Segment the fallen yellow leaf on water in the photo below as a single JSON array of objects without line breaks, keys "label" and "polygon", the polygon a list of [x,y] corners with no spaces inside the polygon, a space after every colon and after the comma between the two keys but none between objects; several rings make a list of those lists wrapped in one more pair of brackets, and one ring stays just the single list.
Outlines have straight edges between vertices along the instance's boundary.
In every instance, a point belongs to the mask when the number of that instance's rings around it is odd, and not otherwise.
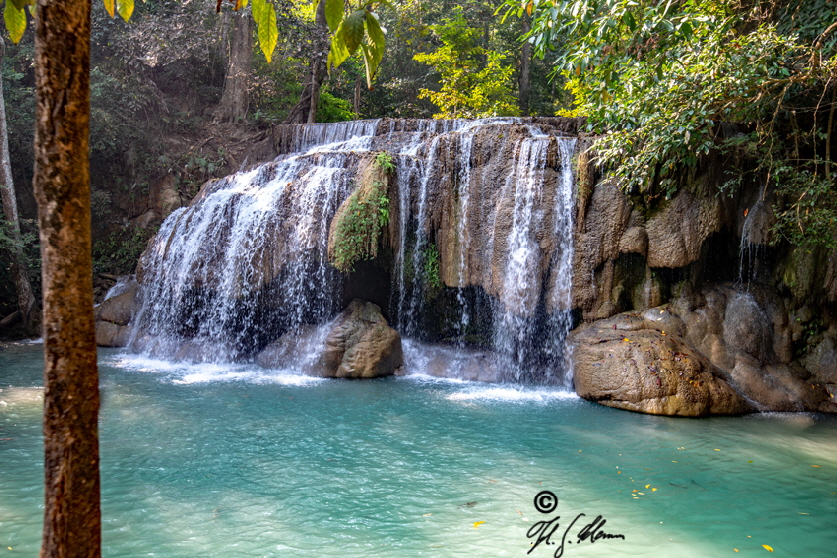
[{"label": "fallen yellow leaf on water", "polygon": [[714,451],[722,451],[719,449],[714,449]]},{"label": "fallen yellow leaf on water", "polygon": [[740,551],[736,548],[732,549],[736,552],[738,552]]},{"label": "fallen yellow leaf on water", "polygon": [[430,516],[434,515],[431,513],[426,513],[428,514],[423,514],[424,517]]},{"label": "fallen yellow leaf on water", "polygon": [[657,491],[657,488],[652,488],[651,490],[653,491],[651,492],[656,491]]},{"label": "fallen yellow leaf on water", "polygon": [[672,460],[672,463],[677,463],[677,461]]},{"label": "fallen yellow leaf on water", "polygon": [[811,467],[820,468],[820,466],[818,465],[811,465]]},{"label": "fallen yellow leaf on water", "polygon": [[479,525],[483,524],[486,522],[484,521],[478,521],[473,524],[473,526],[475,529],[479,527]]},{"label": "fallen yellow leaf on water", "polygon": [[773,548],[770,546],[765,544],[761,545],[768,551],[770,552],[774,552]]},{"label": "fallen yellow leaf on water", "polygon": [[799,512],[800,515],[810,515],[809,513],[803,512]]},{"label": "fallen yellow leaf on water", "polygon": [[650,483],[649,485],[645,485],[646,490],[647,489],[650,488]]},{"label": "fallen yellow leaf on water", "polygon": [[753,461],[751,460],[746,461],[749,463],[753,463]]}]

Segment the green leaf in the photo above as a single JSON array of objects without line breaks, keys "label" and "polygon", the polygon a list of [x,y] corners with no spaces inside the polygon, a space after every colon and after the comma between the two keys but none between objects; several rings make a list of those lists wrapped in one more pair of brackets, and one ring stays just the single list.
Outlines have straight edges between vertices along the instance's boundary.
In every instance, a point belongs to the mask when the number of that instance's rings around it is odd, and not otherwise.
[{"label": "green leaf", "polygon": [[35,0],[11,0],[11,1],[17,9],[22,11],[26,5],[33,5],[35,4]]},{"label": "green leaf", "polygon": [[115,14],[115,0],[104,0],[104,6],[111,18],[114,18]]},{"label": "green leaf", "polygon": [[622,21],[627,25],[631,32],[635,31],[637,26],[635,19],[633,15],[630,11],[626,11],[623,16]]},{"label": "green leaf", "polygon": [[349,50],[346,43],[344,22],[338,27],[337,31],[333,37],[327,60],[327,68],[330,74],[331,69],[337,67],[350,57],[352,53]]},{"label": "green leaf", "polygon": [[340,27],[344,29],[343,35],[346,46],[350,53],[354,53],[362,42],[364,34],[364,25],[367,11],[360,9],[355,11],[341,23]]},{"label": "green leaf", "polygon": [[276,14],[273,4],[269,3],[265,0],[253,0],[252,5],[252,13],[258,27],[257,35],[259,40],[260,47],[268,62],[270,62],[278,40],[278,34]]},{"label": "green leaf", "polygon": [[684,21],[681,26],[680,30],[683,35],[687,40],[691,40],[693,36],[693,31],[691,26],[688,21]]},{"label": "green leaf", "polygon": [[134,10],[134,0],[117,0],[117,10],[120,15],[124,21],[128,22]]},{"label": "green leaf", "polygon": [[366,70],[367,84],[368,88],[372,89],[372,81],[376,73],[384,54],[386,45],[385,35],[378,22],[377,18],[369,12],[366,17],[366,27],[368,38],[367,44],[362,44],[364,61]]},{"label": "green leaf", "polygon": [[26,28],[27,20],[26,15],[22,8],[18,9],[13,2],[7,0],[4,11],[4,18],[5,24],[10,36],[11,41],[16,44],[20,41]]},{"label": "green leaf", "polygon": [[321,1],[325,1],[325,15],[328,26],[331,32],[335,32],[342,19],[344,10],[344,0],[319,0]]}]

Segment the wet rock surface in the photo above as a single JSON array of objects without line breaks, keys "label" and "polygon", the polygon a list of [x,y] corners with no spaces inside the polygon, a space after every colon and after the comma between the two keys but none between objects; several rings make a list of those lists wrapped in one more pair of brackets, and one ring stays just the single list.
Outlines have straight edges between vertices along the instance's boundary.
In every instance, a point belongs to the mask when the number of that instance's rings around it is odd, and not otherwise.
[{"label": "wet rock surface", "polygon": [[104,301],[94,309],[94,315],[96,322],[96,342],[98,346],[109,347],[126,347],[131,336],[131,329],[129,325],[137,308],[139,300],[139,285],[134,279],[126,280],[121,293]]},{"label": "wet rock surface", "polygon": [[679,337],[650,329],[629,331],[601,328],[595,322],[592,326],[572,336],[575,345],[574,362],[575,387],[580,397],[613,407],[652,414],[695,417],[711,415],[730,415],[743,413],[753,410],[746,400],[733,390],[709,361],[686,345]]},{"label": "wet rock surface", "polygon": [[808,411],[837,412],[834,401],[833,342],[828,336],[801,361],[793,361],[789,348],[791,333],[786,311],[780,299],[767,288],[749,292],[729,286],[718,286],[702,292],[697,306],[681,299],[672,300],[671,304],[638,312],[622,313],[580,328],[572,334],[575,386],[581,397],[610,406],[656,414],[699,416],[710,414],[736,414],[751,411]]},{"label": "wet rock surface", "polygon": [[395,330],[389,327],[378,306],[369,302],[354,300],[332,323],[320,328],[311,327],[287,334],[269,345],[257,356],[256,363],[267,368],[295,368],[311,375],[332,378],[374,378],[391,375],[404,363],[400,336]]}]

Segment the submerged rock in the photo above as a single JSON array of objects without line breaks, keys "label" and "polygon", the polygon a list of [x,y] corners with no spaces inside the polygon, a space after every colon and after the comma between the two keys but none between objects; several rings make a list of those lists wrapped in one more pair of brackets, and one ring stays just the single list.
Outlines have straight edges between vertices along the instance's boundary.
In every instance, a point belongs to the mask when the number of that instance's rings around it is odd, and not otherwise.
[{"label": "submerged rock", "polygon": [[655,329],[642,329],[630,331],[616,328],[615,321],[612,327],[593,326],[573,334],[575,388],[581,397],[608,406],[653,414],[697,417],[701,416],[741,414],[754,409],[720,377],[720,372],[704,357],[690,348],[677,336],[664,333]]},{"label": "submerged rock", "polygon": [[369,302],[354,300],[332,323],[320,328],[304,328],[299,331],[287,334],[267,346],[257,357],[256,362],[265,368],[297,368],[308,374],[333,378],[373,378],[391,375],[404,363],[400,336],[397,331],[389,327],[378,306]]}]

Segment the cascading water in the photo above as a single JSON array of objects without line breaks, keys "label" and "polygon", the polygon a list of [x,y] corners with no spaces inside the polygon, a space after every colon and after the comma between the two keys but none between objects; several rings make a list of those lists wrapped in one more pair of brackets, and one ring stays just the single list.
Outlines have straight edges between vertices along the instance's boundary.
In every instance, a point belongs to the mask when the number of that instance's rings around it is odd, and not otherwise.
[{"label": "cascading water", "polygon": [[502,370],[497,379],[561,382],[568,370],[563,347],[568,328],[573,189],[571,157],[576,141],[566,135],[573,121],[558,119],[489,119],[478,121],[430,121],[388,120],[282,127],[273,134],[277,160],[206,185],[193,204],[170,215],[137,268],[144,301],[134,322],[132,348],[166,358],[221,362],[247,360],[283,333],[310,324],[323,323],[342,308],[346,279],[327,263],[329,223],[353,190],[359,162],[384,149],[391,155],[397,169],[389,191],[394,222],[384,240],[383,252],[391,283],[388,319],[403,336],[432,342],[445,340],[459,355],[475,346],[491,350],[494,366]]}]

